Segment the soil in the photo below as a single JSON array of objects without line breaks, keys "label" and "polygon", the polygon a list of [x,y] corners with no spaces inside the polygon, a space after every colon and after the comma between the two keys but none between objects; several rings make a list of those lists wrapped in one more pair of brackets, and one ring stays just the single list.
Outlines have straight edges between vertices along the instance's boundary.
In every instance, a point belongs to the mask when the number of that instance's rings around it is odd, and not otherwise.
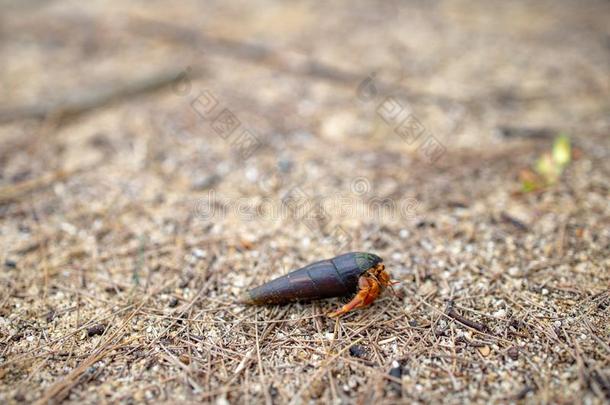
[{"label": "soil", "polygon": [[[1,2],[0,33],[0,403],[136,403],[377,403],[448,402],[606,403],[610,398],[610,7],[607,1],[256,2],[112,2]],[[236,302],[245,290],[307,264],[350,251],[379,254],[397,284],[368,307],[335,319],[326,317],[352,297],[254,308]],[[523,193],[522,181],[562,132],[572,140],[572,158],[554,185]]]}]

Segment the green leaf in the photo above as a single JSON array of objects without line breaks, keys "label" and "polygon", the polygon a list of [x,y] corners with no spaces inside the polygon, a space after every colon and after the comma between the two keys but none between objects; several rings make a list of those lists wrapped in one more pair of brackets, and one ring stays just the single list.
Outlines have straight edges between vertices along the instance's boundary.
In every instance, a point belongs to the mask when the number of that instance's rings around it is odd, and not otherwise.
[{"label": "green leaf", "polygon": [[523,180],[522,183],[522,191],[526,193],[528,193],[537,190],[539,187],[537,183],[533,181],[529,180]]},{"label": "green leaf", "polygon": [[535,168],[536,172],[543,177],[547,184],[554,184],[558,179],[560,175],[561,170],[552,157],[552,154],[546,153],[537,160]]},{"label": "green leaf", "polygon": [[553,160],[559,167],[561,172],[571,159],[571,144],[570,139],[567,135],[562,133],[557,137],[555,139],[553,146],[552,154]]}]

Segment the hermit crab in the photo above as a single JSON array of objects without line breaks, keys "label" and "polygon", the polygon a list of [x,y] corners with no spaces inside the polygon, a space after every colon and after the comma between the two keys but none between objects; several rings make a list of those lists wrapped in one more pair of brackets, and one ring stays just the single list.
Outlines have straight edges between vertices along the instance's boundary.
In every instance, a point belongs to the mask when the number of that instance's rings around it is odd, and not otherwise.
[{"label": "hermit crab", "polygon": [[329,259],[313,263],[245,292],[240,299],[242,303],[254,305],[281,304],[296,301],[305,301],[342,296],[357,292],[354,298],[340,309],[327,315],[331,317],[338,317],[352,310],[364,307],[372,303],[381,293],[384,288],[395,284],[386,271],[382,259],[375,254],[360,252],[351,252]]}]

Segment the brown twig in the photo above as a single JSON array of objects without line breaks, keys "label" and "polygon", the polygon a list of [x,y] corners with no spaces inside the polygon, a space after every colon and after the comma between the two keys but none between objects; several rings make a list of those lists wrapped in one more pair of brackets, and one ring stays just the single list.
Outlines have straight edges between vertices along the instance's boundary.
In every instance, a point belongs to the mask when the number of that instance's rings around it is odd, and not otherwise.
[{"label": "brown twig", "polygon": [[[64,100],[53,103],[17,106],[0,109],[0,123],[26,119],[42,120],[52,116],[55,121],[60,122],[67,118],[80,115],[94,109],[100,108],[119,101],[162,89],[179,80],[183,67],[172,67],[134,80],[123,85],[107,85],[94,89],[89,89],[67,96]],[[192,77],[198,72],[191,72]]]},{"label": "brown twig", "polygon": [[[324,80],[343,85],[356,86],[368,76],[369,72],[349,71],[309,57],[298,57],[262,44],[257,44],[204,34],[198,30],[185,27],[173,23],[142,18],[132,18],[130,24],[132,29],[140,34],[165,37],[177,42],[187,43],[191,46],[204,47],[206,52],[210,52],[252,63],[262,64],[290,74]],[[417,93],[413,90],[397,84],[392,84],[376,79],[375,85],[380,95],[386,95],[395,94],[407,96],[411,100],[432,100],[442,103],[454,103],[462,101],[436,94]]]},{"label": "brown twig", "polygon": [[462,324],[474,329],[480,332],[486,333],[489,329],[486,325],[469,319],[459,314],[450,306],[445,312],[446,315],[457,321]]},{"label": "brown twig", "polygon": [[16,200],[25,195],[37,189],[47,187],[51,185],[83,170],[81,167],[77,169],[69,170],[59,170],[43,175],[43,176],[0,188],[0,203],[3,203]]}]

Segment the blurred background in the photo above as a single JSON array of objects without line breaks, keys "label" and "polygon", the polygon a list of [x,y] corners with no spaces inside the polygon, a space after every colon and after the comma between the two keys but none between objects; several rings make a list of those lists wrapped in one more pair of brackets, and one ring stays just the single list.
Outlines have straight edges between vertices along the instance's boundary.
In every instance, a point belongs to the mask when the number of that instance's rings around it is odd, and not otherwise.
[{"label": "blurred background", "polygon": [[[185,398],[195,400],[287,402],[295,392],[313,400],[349,401],[404,397],[421,400],[498,400],[520,394],[565,401],[607,395],[608,358],[597,352],[598,342],[588,331],[604,331],[608,306],[591,317],[589,327],[573,325],[569,335],[586,334],[579,347],[585,363],[553,354],[554,336],[533,329],[530,333],[547,346],[506,343],[512,319],[541,322],[529,309],[534,301],[551,312],[548,327],[574,309],[573,304],[607,299],[609,252],[610,3],[606,1],[343,1],[339,2],[101,1],[2,1],[0,7],[0,259],[4,262],[1,337],[3,368],[1,398],[17,402],[39,399],[108,400]],[[368,334],[354,324],[340,331],[321,315],[338,302],[290,307],[288,316],[273,309],[245,310],[233,303],[240,291],[305,264],[352,250],[374,251],[384,257],[394,277],[403,283],[401,299],[384,301],[360,322],[389,321]],[[435,333],[406,342],[404,335],[421,333],[409,320],[436,327],[439,315],[410,295],[442,310],[448,299],[461,299],[475,311],[490,314],[503,339],[482,362],[498,369],[501,376],[472,382],[482,371],[447,372],[444,364],[413,365],[393,380],[377,376],[407,364],[412,343],[438,345]],[[323,351],[337,353],[345,343],[363,337],[371,353],[369,372],[346,362],[337,375],[321,353],[301,355],[307,338],[324,340],[326,331],[335,337]],[[130,348],[110,358],[84,383],[66,382],[94,351],[119,342]],[[282,315],[294,320],[266,333],[261,368],[251,357],[239,358],[252,347],[254,313],[263,323]],[[527,364],[507,365],[505,352],[514,345],[542,357]],[[416,363],[432,356],[424,349],[408,360]],[[115,337],[110,320],[125,326]],[[462,355],[482,359],[472,346]],[[173,321],[182,315],[190,320],[180,327]],[[149,387],[163,380],[163,394]],[[145,363],[153,352],[157,367]],[[101,324],[101,333],[87,330]]]}]

